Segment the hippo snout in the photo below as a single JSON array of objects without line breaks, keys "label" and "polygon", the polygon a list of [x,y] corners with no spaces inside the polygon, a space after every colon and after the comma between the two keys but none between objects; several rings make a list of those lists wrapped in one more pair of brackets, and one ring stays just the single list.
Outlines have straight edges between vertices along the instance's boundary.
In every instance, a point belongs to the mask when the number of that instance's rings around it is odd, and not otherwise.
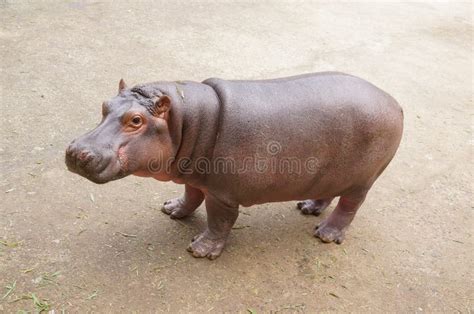
[{"label": "hippo snout", "polygon": [[66,164],[69,170],[82,176],[96,183],[105,183],[114,179],[118,172],[116,164],[118,162],[114,156],[113,152],[102,152],[97,149],[85,146],[73,141],[66,150],[65,159]]},{"label": "hippo snout", "polygon": [[89,172],[96,171],[97,165],[100,161],[102,159],[100,154],[89,149],[81,147],[73,142],[66,150],[66,162],[68,169],[75,172],[78,170],[83,170]]}]

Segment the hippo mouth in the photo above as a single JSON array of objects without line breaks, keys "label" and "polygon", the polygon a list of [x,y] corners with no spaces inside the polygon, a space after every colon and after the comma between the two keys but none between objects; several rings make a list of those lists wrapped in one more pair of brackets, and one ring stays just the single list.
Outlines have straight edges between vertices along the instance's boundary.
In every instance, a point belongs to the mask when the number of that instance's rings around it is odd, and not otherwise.
[{"label": "hippo mouth", "polygon": [[102,184],[125,177],[127,175],[128,163],[128,159],[121,147],[116,154],[112,154],[106,157],[102,155],[97,155],[92,158],[80,158],[72,154],[66,153],[66,163],[69,171],[78,174],[91,181],[98,184]]},{"label": "hippo mouth", "polygon": [[117,159],[119,163],[120,167],[120,172],[123,173],[127,173],[129,165],[129,159],[126,153],[125,152],[125,148],[126,147],[122,146],[118,149],[117,154]]}]

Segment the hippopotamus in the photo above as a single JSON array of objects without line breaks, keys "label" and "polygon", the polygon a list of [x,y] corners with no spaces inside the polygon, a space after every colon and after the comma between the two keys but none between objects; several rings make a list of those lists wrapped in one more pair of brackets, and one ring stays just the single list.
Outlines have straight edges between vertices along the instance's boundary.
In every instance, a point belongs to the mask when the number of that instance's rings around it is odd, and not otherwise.
[{"label": "hippopotamus", "polygon": [[165,201],[161,210],[175,220],[191,215],[204,201],[207,214],[207,226],[203,232],[194,237],[188,248],[194,257],[206,257],[212,260],[221,255],[230,232],[239,214],[239,207],[271,202],[298,201],[296,206],[302,214],[319,216],[337,196],[338,202],[332,213],[315,227],[313,234],[324,243],[334,242],[340,245],[347,229],[375,181],[393,158],[401,141],[403,126],[403,110],[394,98],[374,85],[358,77],[338,72],[321,72],[277,79],[261,80],[228,80],[213,78],[201,82],[187,81],[163,81],[138,85],[129,88],[122,79],[119,83],[118,95],[102,103],[102,120],[96,128],[72,141],[66,151],[66,163],[69,170],[99,184],[133,175],[184,184],[184,196]]}]

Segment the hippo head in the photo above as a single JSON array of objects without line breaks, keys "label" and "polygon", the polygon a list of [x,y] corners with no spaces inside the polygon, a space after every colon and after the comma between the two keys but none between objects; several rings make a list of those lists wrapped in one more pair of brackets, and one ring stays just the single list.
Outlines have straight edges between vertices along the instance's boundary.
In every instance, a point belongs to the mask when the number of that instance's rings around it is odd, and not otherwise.
[{"label": "hippo head", "polygon": [[68,169],[96,183],[103,183],[122,178],[131,174],[146,176],[151,176],[149,169],[150,162],[162,161],[173,156],[173,150],[168,125],[169,112],[171,101],[170,97],[159,92],[151,94],[141,93],[128,88],[122,79],[119,84],[119,94],[110,100],[103,103],[102,108],[102,120],[97,127],[72,141],[67,149],[65,158]]}]

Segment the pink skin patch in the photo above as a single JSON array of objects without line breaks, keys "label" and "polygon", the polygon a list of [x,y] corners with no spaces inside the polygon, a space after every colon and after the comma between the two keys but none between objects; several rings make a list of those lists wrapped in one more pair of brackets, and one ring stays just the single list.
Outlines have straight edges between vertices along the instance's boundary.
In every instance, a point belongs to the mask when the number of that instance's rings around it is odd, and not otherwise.
[{"label": "pink skin patch", "polygon": [[123,146],[119,148],[118,153],[118,158],[120,165],[120,169],[122,172],[126,172],[128,168],[128,158],[125,152],[125,146],[124,148]]}]

